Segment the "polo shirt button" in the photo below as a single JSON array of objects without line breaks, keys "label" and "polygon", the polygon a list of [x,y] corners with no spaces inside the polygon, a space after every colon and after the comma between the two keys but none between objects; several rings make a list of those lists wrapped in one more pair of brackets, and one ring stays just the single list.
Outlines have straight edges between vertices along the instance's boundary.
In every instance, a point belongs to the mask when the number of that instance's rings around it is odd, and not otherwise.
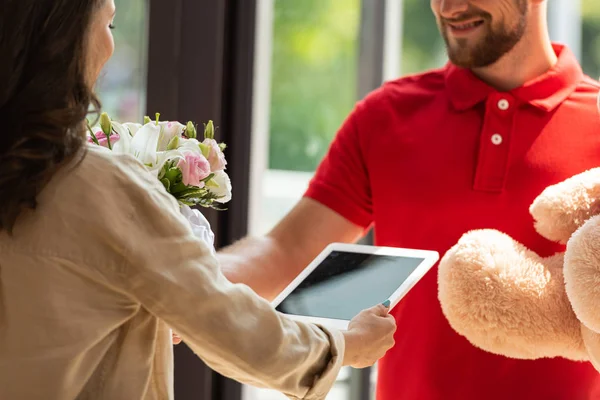
[{"label": "polo shirt button", "polygon": [[495,145],[499,145],[502,143],[503,139],[501,135],[496,133],[497,134],[493,134],[491,138],[491,142]]},{"label": "polo shirt button", "polygon": [[502,99],[498,101],[498,108],[503,111],[505,111],[509,109],[510,105],[507,99]]}]

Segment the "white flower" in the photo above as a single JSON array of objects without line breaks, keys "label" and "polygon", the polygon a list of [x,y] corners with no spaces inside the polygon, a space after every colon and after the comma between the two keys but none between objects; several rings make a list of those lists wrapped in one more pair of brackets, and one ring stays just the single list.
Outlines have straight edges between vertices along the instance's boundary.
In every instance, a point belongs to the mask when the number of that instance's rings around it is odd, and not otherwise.
[{"label": "white flower", "polygon": [[200,142],[196,139],[190,139],[182,138],[180,141],[180,146],[179,144],[178,150],[182,150],[184,149],[198,154],[202,154],[202,152],[200,146]]},{"label": "white flower", "polygon": [[156,166],[157,160],[157,149],[161,128],[154,123],[147,123],[138,130],[133,138],[132,138],[130,146],[130,153],[145,165],[152,169],[152,168]]},{"label": "white flower", "polygon": [[152,167],[148,167],[149,171],[156,176],[158,176],[160,172],[166,163],[171,161],[183,159],[184,158],[184,154],[178,150],[169,150],[171,151],[157,152],[156,155],[156,163]]},{"label": "white flower", "polygon": [[115,121],[112,121],[112,127],[115,132],[119,135],[119,139],[113,143],[112,148],[113,152],[122,154],[126,154],[130,153],[131,145],[132,138],[127,127]]},{"label": "white flower", "polygon": [[143,125],[138,123],[133,123],[127,122],[129,123],[123,123],[122,125],[128,129],[132,137],[141,129]]},{"label": "white flower", "polygon": [[[157,151],[162,151],[166,150],[169,143],[173,137],[177,136],[181,139],[185,126],[178,122],[174,121],[167,121],[165,122],[158,122],[161,129],[160,135],[157,147]],[[150,122],[150,124],[157,124],[154,122]]]},{"label": "white flower", "polygon": [[232,197],[232,187],[231,182],[229,176],[223,170],[214,172],[214,177],[210,180],[219,186],[207,185],[210,192],[211,192],[218,196],[223,196],[214,201],[221,203],[226,203],[230,201]]}]

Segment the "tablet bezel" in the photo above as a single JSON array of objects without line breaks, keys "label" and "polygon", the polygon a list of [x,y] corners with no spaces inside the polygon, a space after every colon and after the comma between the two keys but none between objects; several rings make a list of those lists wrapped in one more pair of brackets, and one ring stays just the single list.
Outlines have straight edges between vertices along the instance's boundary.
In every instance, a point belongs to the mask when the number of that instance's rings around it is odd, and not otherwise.
[{"label": "tablet bezel", "polygon": [[[359,244],[335,243],[331,243],[271,302],[274,308],[275,308],[305,280],[320,264],[331,252],[336,251],[367,254],[397,256],[416,258],[422,258],[423,260],[419,265],[408,277],[398,289],[392,293],[388,299],[390,302],[390,310],[399,303],[402,298],[410,291],[439,260],[439,253],[435,251],[367,245]],[[348,320],[296,315],[283,313],[292,319],[307,322],[315,323],[343,330],[347,330],[350,321]]]}]

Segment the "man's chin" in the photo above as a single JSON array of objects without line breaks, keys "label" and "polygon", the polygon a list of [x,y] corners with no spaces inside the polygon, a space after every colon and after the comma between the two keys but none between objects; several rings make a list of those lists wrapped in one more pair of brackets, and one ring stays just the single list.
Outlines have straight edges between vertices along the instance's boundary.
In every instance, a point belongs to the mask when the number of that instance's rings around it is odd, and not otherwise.
[{"label": "man's chin", "polygon": [[467,49],[462,49],[458,51],[449,50],[447,54],[449,59],[451,63],[459,67],[466,68],[473,68],[473,62],[474,60],[472,52],[465,50]]}]

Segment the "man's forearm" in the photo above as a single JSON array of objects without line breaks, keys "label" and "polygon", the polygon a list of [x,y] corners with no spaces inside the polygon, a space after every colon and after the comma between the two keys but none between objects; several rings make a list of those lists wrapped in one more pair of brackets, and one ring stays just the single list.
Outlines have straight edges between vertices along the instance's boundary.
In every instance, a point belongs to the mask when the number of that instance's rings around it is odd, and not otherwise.
[{"label": "man's forearm", "polygon": [[217,256],[221,265],[224,274],[231,282],[247,284],[260,296],[271,301],[294,279],[311,260],[310,255],[306,256],[295,254],[289,250],[285,250],[282,245],[276,242],[273,238],[268,236],[256,238],[249,237],[235,243],[219,251]]},{"label": "man's forearm", "polygon": [[303,198],[270,233],[262,237],[246,238],[217,252],[224,275],[232,282],[246,284],[266,300],[272,300],[331,242],[354,242],[364,230],[327,207],[311,199]]}]

